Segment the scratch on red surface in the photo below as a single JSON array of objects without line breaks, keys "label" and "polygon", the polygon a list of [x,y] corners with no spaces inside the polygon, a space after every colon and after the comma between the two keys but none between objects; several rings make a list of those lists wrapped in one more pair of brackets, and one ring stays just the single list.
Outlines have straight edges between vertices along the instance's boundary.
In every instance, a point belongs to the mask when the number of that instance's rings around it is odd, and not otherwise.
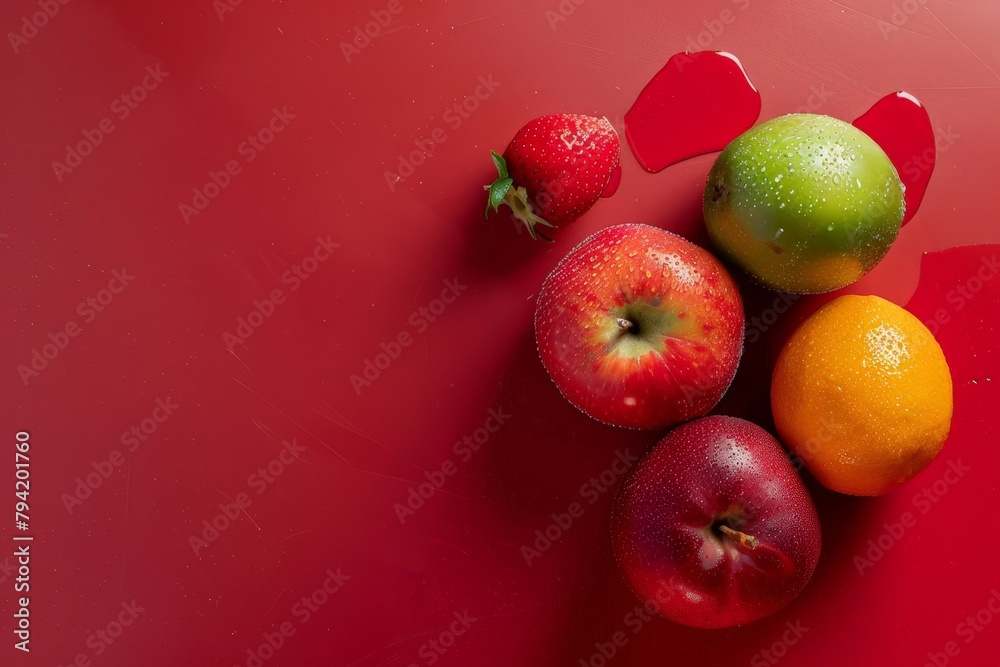
[{"label": "scratch on red surface", "polygon": [[[338,452],[314,434],[279,409],[279,408],[246,385],[237,379],[231,376],[232,379],[253,395],[270,406],[274,410],[293,424],[332,452],[346,464],[353,471],[392,480],[401,482],[412,485],[419,485],[420,482],[415,481],[369,470],[360,468],[354,465]],[[442,489],[438,489],[439,493],[452,496],[464,500],[469,500],[463,496]]]},{"label": "scratch on red surface", "polygon": [[268,405],[280,415],[284,417],[293,424],[332,452],[346,464],[351,467],[354,467],[346,458],[330,446],[307,429],[283,412],[271,402],[261,396],[239,380],[231,376],[232,379],[253,395]]},{"label": "scratch on red surface", "polygon": [[[838,2],[835,0],[827,0],[831,3],[853,12],[874,20],[877,23],[888,23],[884,20],[879,18]],[[905,25],[897,25],[893,23],[891,27],[901,29],[905,31],[931,40],[944,42],[945,40],[910,29],[905,27]]]},{"label": "scratch on red surface", "polygon": [[401,30],[409,28],[409,25],[401,25],[397,27],[389,30],[385,30],[380,33],[380,36],[384,36],[392,34],[401,31]]},{"label": "scratch on red surface", "polygon": [[[812,68],[789,59],[786,64],[802,69],[819,78],[833,79],[829,75],[825,75],[818,70]],[[843,76],[849,81],[851,86],[860,86],[873,95],[873,97],[878,98],[882,96],[885,92],[878,92],[864,84],[862,81],[848,75]]]},{"label": "scratch on red surface", "polygon": [[[407,479],[360,468],[352,466],[352,470],[374,476],[392,480],[415,486],[419,486],[422,482]],[[443,488],[439,488],[434,492],[447,495],[467,501],[469,500],[467,497],[448,491]]]},{"label": "scratch on red surface", "polygon": [[[271,429],[265,426],[252,417],[251,419],[252,423],[263,433],[273,442],[278,443],[281,441],[281,436]],[[293,457],[310,465],[321,465],[309,460],[308,460],[297,454],[290,452]]]},{"label": "scratch on red surface", "polygon": [[971,54],[1000,82],[1000,76],[978,55],[962,40],[939,19],[936,16],[931,10],[926,7],[924,8],[931,16],[936,21],[967,51]]},{"label": "scratch on red surface", "polygon": [[260,256],[273,277],[280,279],[282,275],[272,265],[267,253],[271,254],[273,259],[282,264],[287,266],[287,262],[279,255],[269,248],[260,251]]},{"label": "scratch on red surface", "polygon": [[[331,422],[349,432],[371,442],[387,452],[405,462],[405,459],[399,454],[381,442],[373,438],[362,431],[324,400],[321,402],[336,415],[340,421],[336,420],[308,405],[306,406],[312,411]],[[410,462],[406,462],[410,466],[422,472],[427,472],[426,470]]]},{"label": "scratch on red surface", "polygon": [[453,29],[465,26],[474,23],[489,19],[494,17],[497,15],[491,15],[469,20],[452,26]]},{"label": "scratch on red surface", "polygon": [[229,347],[224,347],[227,351],[231,353],[244,367],[251,375],[255,375],[254,374],[238,355]]},{"label": "scratch on red surface", "polygon": [[[443,630],[443,627],[436,630],[430,630],[405,637],[392,641],[377,648],[359,659],[348,664],[346,667],[354,667],[361,664],[385,650],[401,644],[415,641]],[[397,657],[403,654],[397,654],[397,656],[393,656],[384,661],[380,661],[379,665],[387,664]]]},{"label": "scratch on red surface", "polygon": [[256,527],[258,531],[261,531],[260,527],[252,517],[246,512],[244,508],[231,497],[226,494],[217,488],[216,490],[227,499],[240,508],[240,509]]},{"label": "scratch on red surface", "polygon": [[972,337],[969,330],[969,322],[967,318],[965,309],[959,309],[958,313],[962,322],[962,330],[968,344],[968,349],[972,352],[972,356],[975,357],[977,348],[976,342]]},{"label": "scratch on red surface", "polygon": [[294,533],[283,538],[279,540],[279,544],[298,536],[304,534],[311,532],[316,532],[310,529],[311,530],[305,530]]},{"label": "scratch on red surface", "polygon": [[328,121],[329,123],[337,129],[339,133],[343,135],[344,134],[340,127],[326,114],[324,112],[324,116]]},{"label": "scratch on red surface", "polygon": [[232,253],[224,252],[222,256],[228,259],[231,257],[233,262],[237,265],[240,270],[248,279],[252,283],[256,284],[256,280],[249,268],[240,256],[238,252],[234,251]]},{"label": "scratch on red surface", "polygon": [[278,442],[278,438],[272,430],[266,427],[255,419],[251,418],[252,423],[263,433],[270,439],[275,442]]},{"label": "scratch on red surface", "polygon": [[410,305],[412,308],[416,300],[419,295],[422,288],[426,282],[427,278],[426,273],[425,275],[419,284],[417,288],[411,301]]},{"label": "scratch on red surface", "polygon": [[283,595],[289,590],[290,590],[292,586],[291,584],[288,586],[278,594],[270,606],[264,614],[265,618],[269,612],[273,609],[279,599]]}]

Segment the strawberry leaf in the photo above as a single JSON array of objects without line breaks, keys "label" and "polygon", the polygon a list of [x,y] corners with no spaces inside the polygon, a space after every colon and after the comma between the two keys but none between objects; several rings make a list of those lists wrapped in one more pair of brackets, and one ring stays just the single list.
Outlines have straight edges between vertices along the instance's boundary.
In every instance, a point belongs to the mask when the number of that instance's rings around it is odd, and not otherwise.
[{"label": "strawberry leaf", "polygon": [[501,177],[492,183],[489,189],[489,196],[485,216],[488,218],[489,211],[491,207],[496,212],[500,204],[504,203],[505,198],[513,183],[513,179],[509,177]]},{"label": "strawberry leaf", "polygon": [[509,177],[509,174],[506,162],[502,156],[494,151],[491,150],[491,155],[499,174],[499,180],[505,179]]}]

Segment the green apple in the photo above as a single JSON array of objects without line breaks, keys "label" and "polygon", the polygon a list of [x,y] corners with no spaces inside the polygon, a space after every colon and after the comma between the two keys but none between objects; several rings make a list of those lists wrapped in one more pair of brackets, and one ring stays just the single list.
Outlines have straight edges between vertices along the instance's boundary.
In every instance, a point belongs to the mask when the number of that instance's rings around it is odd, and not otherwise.
[{"label": "green apple", "polygon": [[791,114],[768,121],[739,136],[722,151],[710,173],[703,200],[704,219],[714,244],[729,258],[769,288],[792,293],[817,293],[835,290],[857,281],[884,257],[897,236],[905,211],[904,187],[889,157],[867,134],[847,123],[824,115]]}]

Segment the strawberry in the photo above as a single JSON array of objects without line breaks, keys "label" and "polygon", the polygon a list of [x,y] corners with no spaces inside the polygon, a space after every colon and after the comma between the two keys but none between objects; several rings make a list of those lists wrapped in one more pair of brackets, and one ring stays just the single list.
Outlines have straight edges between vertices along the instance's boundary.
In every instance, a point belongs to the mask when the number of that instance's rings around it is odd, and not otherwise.
[{"label": "strawberry", "polygon": [[608,186],[620,162],[620,139],[608,119],[581,115],[559,114],[545,116],[532,120],[517,132],[502,156],[490,151],[500,176],[490,185],[485,187],[489,194],[486,217],[491,207],[495,212],[502,203],[509,206],[516,218],[525,224],[532,238],[537,238],[536,225],[557,227],[576,220],[594,205]]}]

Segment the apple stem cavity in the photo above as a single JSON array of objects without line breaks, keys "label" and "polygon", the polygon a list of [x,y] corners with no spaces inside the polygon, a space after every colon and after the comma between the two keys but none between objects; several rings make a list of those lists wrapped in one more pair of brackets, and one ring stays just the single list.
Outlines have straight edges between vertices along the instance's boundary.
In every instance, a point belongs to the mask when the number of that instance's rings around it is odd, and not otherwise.
[{"label": "apple stem cavity", "polygon": [[625,318],[617,317],[616,322],[621,329],[626,332],[633,331],[635,327],[633,322]]},{"label": "apple stem cavity", "polygon": [[756,537],[749,535],[723,524],[718,527],[718,530],[725,536],[735,541],[741,545],[750,549],[755,549],[758,543],[758,541]]}]

